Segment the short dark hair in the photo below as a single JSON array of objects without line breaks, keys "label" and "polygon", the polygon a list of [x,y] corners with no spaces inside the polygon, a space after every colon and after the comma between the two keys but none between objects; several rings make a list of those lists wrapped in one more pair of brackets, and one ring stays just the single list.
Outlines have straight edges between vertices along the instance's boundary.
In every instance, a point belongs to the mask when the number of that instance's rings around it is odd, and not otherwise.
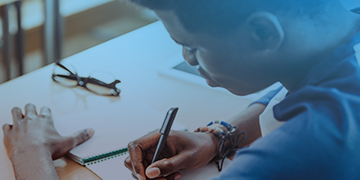
[{"label": "short dark hair", "polygon": [[322,13],[322,8],[325,8],[326,3],[337,0],[130,0],[131,2],[151,10],[172,10],[176,13],[186,29],[191,32],[206,32],[219,35],[224,34],[236,28],[241,20],[246,18],[250,13],[255,11],[264,10],[290,15],[296,15],[296,17],[307,18],[312,19]]}]

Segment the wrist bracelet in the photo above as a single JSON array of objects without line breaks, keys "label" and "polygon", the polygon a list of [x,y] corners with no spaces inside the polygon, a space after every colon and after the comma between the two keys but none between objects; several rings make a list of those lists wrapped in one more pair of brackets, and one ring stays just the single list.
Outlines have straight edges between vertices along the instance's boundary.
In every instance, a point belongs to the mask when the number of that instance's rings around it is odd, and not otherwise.
[{"label": "wrist bracelet", "polygon": [[194,132],[208,132],[213,134],[218,138],[220,139],[224,137],[227,133],[227,132],[222,129],[218,127],[212,128],[214,127],[210,127],[206,126],[208,127],[201,127],[195,130]]},{"label": "wrist bracelet", "polygon": [[237,129],[237,126],[233,126],[223,121],[213,121],[211,122],[206,126],[210,126],[214,124],[218,124],[222,125],[227,128],[230,132],[235,129],[233,128],[236,127]]},{"label": "wrist bracelet", "polygon": [[[217,150],[218,154],[215,158],[216,162],[219,172],[222,170],[224,159],[233,156],[238,149],[239,149],[240,145],[246,141],[247,137],[247,133],[244,131],[242,131],[234,137],[234,133],[235,133],[240,129],[236,126],[233,126],[223,121],[212,121],[205,127],[201,127],[195,130],[195,132],[209,132],[215,135],[220,140],[217,146]],[[225,127],[226,127],[227,131],[222,129],[218,127],[210,127],[210,126],[215,124],[219,124]],[[229,140],[229,148],[225,150],[225,142]],[[243,138],[239,139],[242,134]]]}]

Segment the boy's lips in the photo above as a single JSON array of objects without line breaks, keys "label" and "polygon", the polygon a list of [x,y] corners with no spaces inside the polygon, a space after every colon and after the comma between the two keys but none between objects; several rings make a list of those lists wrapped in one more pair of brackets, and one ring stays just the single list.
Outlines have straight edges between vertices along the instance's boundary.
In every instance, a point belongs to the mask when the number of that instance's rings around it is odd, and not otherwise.
[{"label": "boy's lips", "polygon": [[211,87],[220,87],[215,81],[211,80],[212,79],[208,77],[204,72],[205,71],[200,68],[198,68],[198,71],[201,77],[204,77],[202,78],[206,79],[207,84]]}]

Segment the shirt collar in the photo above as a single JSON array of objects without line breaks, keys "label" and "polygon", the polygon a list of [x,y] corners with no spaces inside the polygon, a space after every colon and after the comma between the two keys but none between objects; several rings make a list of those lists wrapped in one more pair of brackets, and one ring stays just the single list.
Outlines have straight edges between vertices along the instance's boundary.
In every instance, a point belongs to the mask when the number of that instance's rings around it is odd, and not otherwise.
[{"label": "shirt collar", "polygon": [[345,44],[336,49],[333,53],[319,63],[313,67],[301,82],[294,88],[293,92],[294,92],[309,84],[317,84],[322,80],[324,75],[332,68],[337,66],[337,64],[338,64],[349,59],[349,57],[354,56],[355,53],[354,46],[360,43],[360,32],[359,32],[349,41]]}]

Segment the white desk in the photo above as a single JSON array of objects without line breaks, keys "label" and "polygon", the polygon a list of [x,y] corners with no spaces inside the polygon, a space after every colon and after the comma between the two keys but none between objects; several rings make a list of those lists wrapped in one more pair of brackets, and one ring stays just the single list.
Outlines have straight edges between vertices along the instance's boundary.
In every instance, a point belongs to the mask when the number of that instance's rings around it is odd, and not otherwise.
[{"label": "white desk", "polygon": [[[73,65],[81,76],[86,76],[94,70],[107,71],[111,72],[114,76],[122,81],[121,86],[122,91],[121,96],[138,96],[161,112],[166,112],[171,105],[180,107],[177,120],[188,127],[190,131],[213,120],[220,119],[228,119],[247,107],[250,101],[240,98],[169,78],[157,75],[157,65],[181,50],[181,48],[173,42],[160,22],[156,22],[147,26],[70,57],[65,60]],[[16,106],[23,108],[27,103],[31,102],[39,108],[46,106],[50,107],[55,117],[102,106],[117,101],[121,101],[121,98],[111,98],[94,95],[80,88],[65,88],[53,83],[51,77],[53,64],[45,67],[1,85],[0,86],[0,124],[12,121],[11,109]],[[100,179],[85,168],[66,158],[62,158],[54,162],[59,176],[63,179]],[[0,179],[14,179],[11,164],[7,157],[2,142],[0,148]],[[3,133],[0,133],[0,139],[3,139]]]}]

